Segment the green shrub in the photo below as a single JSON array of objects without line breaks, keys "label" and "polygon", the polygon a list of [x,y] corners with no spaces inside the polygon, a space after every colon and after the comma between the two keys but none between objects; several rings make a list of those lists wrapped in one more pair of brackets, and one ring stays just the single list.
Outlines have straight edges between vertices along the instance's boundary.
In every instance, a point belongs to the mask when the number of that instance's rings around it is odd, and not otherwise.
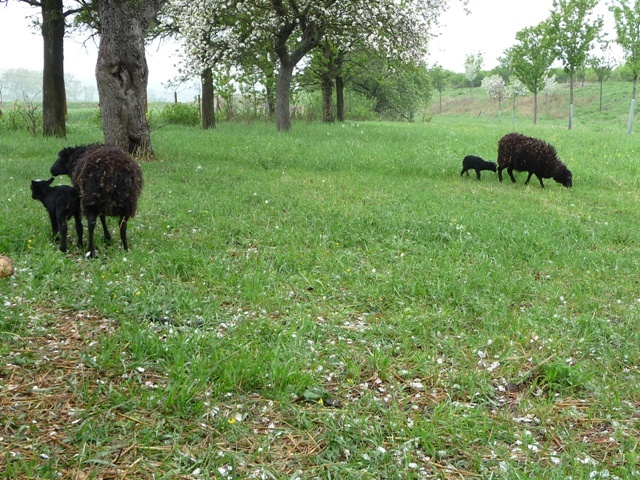
[{"label": "green shrub", "polygon": [[197,104],[174,103],[165,106],[160,115],[160,123],[179,125],[194,126],[200,124],[200,110]]},{"label": "green shrub", "polygon": [[26,131],[34,136],[42,132],[42,114],[38,112],[40,106],[29,102],[25,103],[16,101],[13,107],[4,110],[0,116],[0,131],[10,131],[15,132],[22,131]]}]

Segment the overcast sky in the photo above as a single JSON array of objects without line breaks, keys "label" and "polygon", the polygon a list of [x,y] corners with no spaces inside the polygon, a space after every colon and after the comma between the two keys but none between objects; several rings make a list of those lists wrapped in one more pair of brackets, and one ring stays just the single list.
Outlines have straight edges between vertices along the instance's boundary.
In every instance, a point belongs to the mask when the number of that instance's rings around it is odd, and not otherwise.
[{"label": "overcast sky", "polygon": [[[554,0],[469,0],[468,9],[472,12],[467,16],[458,0],[451,0],[449,10],[442,16],[438,30],[440,35],[431,42],[429,64],[437,63],[450,70],[463,73],[465,57],[471,53],[482,52],[484,59],[483,69],[491,69],[497,65],[497,58],[503,55],[504,50],[515,43],[515,33],[528,26],[533,26],[548,18]],[[21,68],[42,71],[42,36],[31,27],[31,20],[27,17],[40,13],[38,9],[13,0],[5,6],[0,6],[0,72],[7,69]],[[82,45],[83,38],[73,37],[65,41],[65,72],[86,83],[95,84],[94,69],[97,56],[97,46],[90,42],[86,46]],[[163,95],[165,83],[174,77],[176,60],[175,46],[164,43],[160,48],[156,45],[149,47],[147,53],[150,75],[149,89],[156,95]],[[607,28],[611,29],[612,19],[603,0],[597,8],[597,12],[605,17]]]}]

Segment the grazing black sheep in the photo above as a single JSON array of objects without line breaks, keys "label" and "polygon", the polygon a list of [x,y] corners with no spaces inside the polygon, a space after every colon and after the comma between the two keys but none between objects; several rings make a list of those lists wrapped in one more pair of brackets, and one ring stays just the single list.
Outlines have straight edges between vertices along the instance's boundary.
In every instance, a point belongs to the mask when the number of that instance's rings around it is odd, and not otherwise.
[{"label": "grazing black sheep", "polygon": [[51,184],[55,179],[51,178],[48,180],[33,180],[31,184],[32,198],[41,201],[47,210],[49,215],[54,240],[59,235],[59,247],[62,252],[67,252],[67,220],[74,216],[79,247],[83,245],[83,230],[81,218],[80,198],[76,189],[72,187],[64,185],[52,187]]},{"label": "grazing black sheep", "polygon": [[496,162],[490,162],[486,161],[480,157],[472,155],[468,155],[463,158],[462,166],[461,177],[466,171],[468,176],[468,170],[475,170],[478,181],[481,177],[480,171],[484,170],[488,170],[496,172],[497,168]]},{"label": "grazing black sheep", "polygon": [[572,173],[557,156],[555,148],[546,142],[541,140],[516,133],[510,133],[500,139],[498,145],[498,171],[499,181],[502,182],[502,170],[506,168],[512,182],[516,182],[512,170],[529,172],[525,185],[529,183],[531,176],[535,174],[539,181],[542,188],[544,189],[543,178],[552,178],[566,187],[572,187]]},{"label": "grazing black sheep", "polygon": [[127,220],[135,216],[138,200],[143,184],[141,169],[128,153],[116,146],[100,145],[92,145],[87,147],[73,147],[62,150],[51,169],[53,175],[67,174],[71,176],[72,182],[79,192],[82,210],[88,221],[89,243],[89,256],[96,257],[93,236],[97,218],[100,217],[105,233],[105,241],[110,240],[104,216],[119,216],[119,227],[123,250],[129,250],[126,236]]}]

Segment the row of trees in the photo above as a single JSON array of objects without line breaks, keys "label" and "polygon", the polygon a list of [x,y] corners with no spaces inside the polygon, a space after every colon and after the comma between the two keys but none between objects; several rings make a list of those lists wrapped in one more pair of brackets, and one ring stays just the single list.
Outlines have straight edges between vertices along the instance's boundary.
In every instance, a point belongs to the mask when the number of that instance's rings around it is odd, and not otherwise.
[{"label": "row of trees", "polygon": [[[570,109],[568,129],[572,129],[573,113],[574,87],[576,75],[588,66],[594,71],[601,85],[611,73],[614,67],[609,50],[609,40],[601,34],[603,19],[592,14],[599,0],[554,0],[549,18],[538,25],[526,28],[516,33],[516,44],[504,52],[503,67],[532,92],[534,101],[534,124],[537,120],[537,96],[549,83],[551,65],[557,60],[561,62],[565,71],[569,77],[570,99]],[[615,41],[621,46],[625,56],[625,66],[631,73],[633,82],[632,101],[629,119],[629,134],[634,111],[637,80],[640,69],[640,1],[636,0],[632,6],[628,0],[616,0],[608,6],[614,16],[616,29]],[[473,81],[482,64],[482,57],[477,54],[467,56],[465,73],[469,82]],[[491,77],[487,80],[485,87],[494,98],[499,98],[504,87],[499,78]],[[598,53],[592,54],[595,45],[599,45]]]},{"label": "row of trees", "polygon": [[[145,55],[145,42],[155,35],[172,35],[178,37],[184,45],[182,77],[200,77],[202,84],[203,127],[214,126],[213,91],[215,80],[223,75],[235,82],[253,83],[264,89],[269,111],[275,115],[277,130],[291,129],[290,97],[294,72],[300,73],[301,82],[320,84],[323,98],[323,117],[325,121],[344,118],[344,88],[347,83],[354,90],[377,99],[376,109],[397,108],[403,101],[416,102],[429,95],[425,63],[429,33],[448,4],[446,0],[242,0],[72,0],[11,0],[24,2],[42,10],[41,26],[45,48],[43,87],[44,135],[66,135],[64,119],[65,88],[63,66],[64,33],[73,17],[75,26],[82,26],[101,38],[96,72],[105,139],[132,152],[141,151],[153,153],[146,118],[148,72]],[[537,96],[545,75],[554,59],[559,59],[568,73],[572,90],[576,72],[585,65],[587,54],[598,39],[602,20],[591,15],[598,0],[554,0],[550,18],[541,24],[518,32],[515,45],[507,51],[508,69]],[[627,0],[615,0],[610,7],[616,19],[617,38],[634,73],[634,99],[640,41],[637,33],[640,22],[639,0],[632,7]],[[414,97],[399,95],[379,95],[389,77],[413,93]],[[481,56],[473,56],[467,64],[468,79],[482,62]],[[434,68],[431,72],[431,84],[438,88],[439,82]],[[333,112],[334,91],[337,109]]]},{"label": "row of trees", "polygon": [[[5,70],[0,75],[0,106],[5,102],[24,100],[25,97],[41,102],[42,101],[43,75],[41,71],[34,71],[21,68]],[[95,88],[91,86],[84,84],[72,75],[65,74],[64,79],[66,96],[69,101],[82,101],[89,102],[94,101],[97,97]]]},{"label": "row of trees", "polygon": [[[347,65],[363,64],[363,54],[369,62],[384,66],[390,72],[400,63],[409,82],[421,82],[421,76],[410,73],[424,66],[428,36],[439,15],[447,5],[447,0],[380,0],[373,3],[367,0],[250,0],[149,0],[142,2],[135,0],[17,0],[41,9],[41,28],[44,42],[43,105],[45,135],[65,136],[64,108],[65,94],[63,59],[64,34],[71,18],[100,37],[96,74],[105,141],[119,145],[132,152],[141,151],[152,152],[149,131],[145,116],[148,73],[144,49],[145,41],[154,35],[176,35],[185,44],[183,76],[199,76],[203,83],[202,111],[213,113],[213,79],[216,71],[225,71],[232,75],[253,76],[265,89],[275,116],[278,131],[291,128],[289,104],[293,72],[306,59],[310,77],[315,76],[321,83],[325,99],[327,120],[333,118],[331,96],[335,87],[338,95],[337,116],[342,115],[344,81],[348,76]],[[213,125],[213,118],[205,114],[206,126]],[[376,87],[362,81],[362,90]]]},{"label": "row of trees", "polygon": [[[344,118],[344,83],[355,76],[353,72],[385,66],[388,75],[401,70],[406,80],[413,83],[421,80],[415,74],[418,68],[426,69],[424,63],[429,33],[447,2],[443,0],[381,0],[372,3],[366,0],[288,0],[270,0],[229,2],[224,0],[197,0],[190,2],[171,0],[164,14],[164,23],[179,34],[185,45],[183,71],[185,76],[202,76],[203,111],[209,110],[204,93],[212,91],[211,72],[218,70],[231,72],[239,78],[251,76],[264,87],[267,101],[275,115],[277,130],[287,130],[291,127],[289,103],[294,71],[304,65],[306,80],[318,83],[322,90],[325,122],[334,120],[333,95],[335,89],[338,120]],[[355,87],[365,92],[377,87],[366,80]]]}]

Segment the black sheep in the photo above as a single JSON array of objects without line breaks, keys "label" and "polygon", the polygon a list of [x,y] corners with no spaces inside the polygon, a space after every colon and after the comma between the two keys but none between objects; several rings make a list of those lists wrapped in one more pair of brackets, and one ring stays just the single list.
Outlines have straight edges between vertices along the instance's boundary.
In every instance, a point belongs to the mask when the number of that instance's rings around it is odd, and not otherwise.
[{"label": "black sheep", "polygon": [[[71,147],[67,147],[61,150],[58,154],[58,158],[50,170],[50,173],[55,176],[66,174],[70,177],[72,176],[74,166],[76,165],[79,159],[84,153],[102,146],[101,144],[89,144],[91,145],[86,145]],[[105,214],[99,216],[103,228],[105,243],[110,243],[112,239],[107,226]]]},{"label": "black sheep", "polygon": [[93,145],[86,147],[75,147],[62,150],[51,169],[53,175],[67,174],[71,176],[72,182],[79,192],[83,214],[87,217],[89,237],[89,256],[96,257],[93,236],[97,218],[100,217],[105,233],[105,241],[110,240],[104,216],[119,216],[119,228],[123,249],[129,250],[126,235],[127,221],[136,215],[137,205],[143,182],[141,169],[128,153],[116,146],[102,145]]},{"label": "black sheep", "polygon": [[475,170],[478,181],[481,177],[480,171],[484,170],[488,170],[496,172],[497,168],[496,162],[490,162],[486,161],[480,157],[472,155],[468,155],[463,158],[462,166],[461,177],[466,171],[468,176],[468,170]]},{"label": "black sheep", "polygon": [[546,142],[541,140],[516,133],[510,133],[500,139],[498,145],[498,174],[500,182],[502,182],[502,170],[506,168],[512,182],[516,182],[512,170],[529,172],[525,185],[529,183],[531,176],[535,174],[539,181],[542,188],[544,189],[543,178],[552,178],[566,187],[572,187],[572,173],[558,157],[555,148]]},{"label": "black sheep", "polygon": [[41,201],[47,210],[49,216],[54,240],[59,235],[59,247],[62,252],[67,252],[67,220],[73,217],[75,220],[75,224],[79,247],[83,245],[83,230],[81,218],[80,198],[76,189],[72,187],[64,185],[52,187],[51,184],[55,179],[51,178],[48,180],[33,180],[31,184],[32,198]]}]

